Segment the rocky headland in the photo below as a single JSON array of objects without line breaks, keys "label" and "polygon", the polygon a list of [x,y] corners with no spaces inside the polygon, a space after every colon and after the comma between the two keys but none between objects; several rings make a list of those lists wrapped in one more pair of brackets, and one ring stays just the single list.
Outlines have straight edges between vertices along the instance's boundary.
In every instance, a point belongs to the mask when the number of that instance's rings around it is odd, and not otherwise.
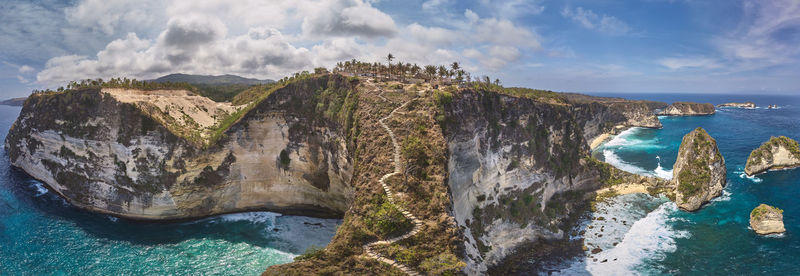
[{"label": "rocky headland", "polygon": [[764,143],[758,148],[752,151],[747,160],[745,168],[745,173],[750,176],[770,170],[788,169],[793,168],[800,167],[800,148],[796,140],[783,136],[771,137],[770,140]]},{"label": "rocky headland", "polygon": [[713,115],[716,111],[714,105],[709,103],[703,103],[681,102],[676,102],[671,104],[662,110],[657,113],[657,115],[666,116],[690,116]]},{"label": "rocky headland", "polygon": [[750,226],[757,234],[762,235],[784,233],[786,230],[783,221],[783,213],[784,211],[778,208],[764,204],[762,204],[752,210],[750,214],[750,221],[749,219]]},{"label": "rocky headland", "polygon": [[741,103],[725,103],[717,105],[718,108],[737,108],[750,109],[754,109],[757,107],[755,103],[751,102],[745,102]]},{"label": "rocky headland", "polygon": [[294,263],[270,267],[266,274],[302,274],[343,270],[351,274],[387,274],[411,271],[426,274],[445,272],[485,273],[521,246],[566,238],[566,232],[587,208],[597,188],[633,182],[655,188],[669,186],[666,181],[624,173],[591,157],[590,142],[606,133],[614,133],[630,127],[662,127],[653,111],[667,104],[652,102],[570,95],[546,91],[473,84],[464,87],[411,84],[323,73],[302,75],[250,93],[247,101],[215,102],[189,91],[93,87],[31,95],[6,139],[5,146],[13,165],[38,179],[74,205],[87,210],[140,220],[169,220],[195,218],[224,213],[258,210],[326,217],[344,217],[344,221],[326,250],[305,254]]}]

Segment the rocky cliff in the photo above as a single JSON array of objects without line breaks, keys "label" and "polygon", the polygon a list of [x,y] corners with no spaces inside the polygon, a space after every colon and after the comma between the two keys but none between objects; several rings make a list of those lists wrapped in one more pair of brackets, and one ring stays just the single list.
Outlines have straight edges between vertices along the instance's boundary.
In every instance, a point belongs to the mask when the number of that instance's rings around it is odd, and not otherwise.
[{"label": "rocky cliff", "polygon": [[746,102],[742,103],[725,103],[717,105],[718,108],[739,108],[750,109],[754,109],[757,107],[755,103],[751,102]]},{"label": "rocky cliff", "polygon": [[747,160],[745,171],[747,175],[753,175],[774,169],[784,169],[800,167],[800,148],[797,141],[784,136],[773,137],[768,141],[764,143],[758,148],[752,151]]},{"label": "rocky cliff", "polygon": [[673,168],[673,179],[675,187],[675,201],[679,208],[686,211],[696,211],[704,204],[721,194],[726,182],[726,172],[725,161],[720,153],[715,140],[702,128],[698,128],[683,137],[676,162]]},{"label": "rocky cliff", "polygon": [[[12,164],[38,179],[77,207],[122,217],[149,220],[182,219],[249,210],[269,210],[283,213],[325,216],[339,216],[347,210],[352,193],[349,183],[352,172],[352,164],[346,144],[346,127],[340,115],[344,113],[341,103],[349,98],[353,87],[342,77],[330,76],[292,83],[274,93],[239,117],[232,117],[240,108],[222,106],[184,91],[132,91],[109,89],[94,89],[34,95],[27,100],[18,119],[7,136],[5,146]],[[236,120],[228,129],[216,129],[221,135],[209,145],[216,126],[223,125],[225,120]],[[330,111],[331,99],[339,102],[339,109]]]},{"label": "rocky cliff", "polygon": [[705,103],[678,102],[677,102],[671,104],[659,112],[658,111],[658,115],[671,116],[689,116],[706,115],[710,115],[715,114],[715,108],[713,104]]},{"label": "rocky cliff", "polygon": [[749,222],[751,227],[757,234],[764,235],[782,233],[786,231],[783,221],[783,210],[764,204],[762,204],[752,210],[750,214],[750,218]]}]

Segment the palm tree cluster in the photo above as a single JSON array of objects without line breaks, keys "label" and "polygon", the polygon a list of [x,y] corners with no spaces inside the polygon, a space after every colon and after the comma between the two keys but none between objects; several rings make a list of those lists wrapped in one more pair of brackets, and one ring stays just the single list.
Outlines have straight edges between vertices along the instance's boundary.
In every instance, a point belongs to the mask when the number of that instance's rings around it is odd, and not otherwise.
[{"label": "palm tree cluster", "polygon": [[412,78],[423,79],[430,82],[447,82],[454,81],[458,83],[471,82],[471,74],[462,69],[458,62],[454,62],[448,66],[440,65],[426,65],[422,67],[416,64],[399,62],[393,64],[392,61],[396,58],[390,53],[386,58],[387,64],[380,63],[376,62],[372,63],[359,61],[355,59],[337,63],[333,70],[334,73],[345,73],[357,76],[368,76],[399,80],[404,80]]},{"label": "palm tree cluster", "polygon": [[113,78],[107,81],[100,78],[96,79],[88,79],[77,81],[72,81],[68,83],[66,87],[60,87],[55,91],[50,89],[42,90],[34,90],[33,94],[43,94],[77,90],[91,88],[124,88],[146,90],[175,89],[186,90],[196,92],[197,88],[190,84],[185,82],[179,82],[175,83],[171,82],[163,82],[141,81],[135,79],[121,78]]}]

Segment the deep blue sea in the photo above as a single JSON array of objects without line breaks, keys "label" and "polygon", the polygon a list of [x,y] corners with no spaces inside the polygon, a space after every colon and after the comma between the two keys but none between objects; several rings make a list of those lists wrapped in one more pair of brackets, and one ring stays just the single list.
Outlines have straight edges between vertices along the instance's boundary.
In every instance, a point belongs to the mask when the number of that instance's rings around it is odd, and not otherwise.
[{"label": "deep blue sea", "polygon": [[[599,206],[595,217],[604,216],[604,221],[586,221],[582,227],[586,233],[583,237],[590,248],[600,247],[602,252],[573,260],[561,265],[561,274],[638,275],[680,274],[685,275],[800,275],[800,169],[770,172],[749,178],[742,172],[749,153],[771,137],[781,134],[800,141],[800,96],[753,95],[628,94],[599,94],[603,96],[618,96],[630,99],[644,99],[668,102],[681,101],[707,102],[715,104],[727,102],[754,101],[759,109],[717,109],[716,115],[692,117],[660,117],[664,129],[648,129],[634,128],[618,135],[593,152],[595,156],[624,170],[640,174],[670,178],[682,137],[697,127],[703,127],[715,139],[726,162],[728,182],[723,195],[696,212],[690,213],[677,210],[675,204],[664,198],[655,198],[640,194],[619,196]],[[785,210],[784,219],[787,232],[781,235],[759,236],[749,229],[749,212],[762,202]],[[768,104],[777,104],[779,109],[765,109]]]},{"label": "deep blue sea", "polygon": [[[333,236],[340,220],[278,215],[266,212],[255,212],[225,215],[182,223],[140,223],[86,212],[69,206],[65,201],[25,174],[10,167],[5,151],[0,148],[0,255],[0,275],[259,275],[270,265],[291,262],[294,257],[312,246],[324,247]],[[4,141],[7,131],[20,112],[20,107],[0,106],[0,141]]]}]

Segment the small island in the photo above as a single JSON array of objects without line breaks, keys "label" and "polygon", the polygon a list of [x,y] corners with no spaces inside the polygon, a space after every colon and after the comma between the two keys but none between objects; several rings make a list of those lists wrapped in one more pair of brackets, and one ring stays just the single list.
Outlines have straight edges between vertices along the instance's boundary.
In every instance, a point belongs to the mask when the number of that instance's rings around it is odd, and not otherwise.
[{"label": "small island", "polygon": [[680,102],[679,102],[676,102],[671,104],[659,112],[657,112],[657,115],[668,116],[692,116],[711,115],[715,114],[715,108],[713,104],[707,103]]},{"label": "small island", "polygon": [[735,108],[750,109],[754,109],[758,106],[755,103],[751,102],[746,102],[742,103],[725,103],[717,105],[718,108]]},{"label": "small island", "polygon": [[747,160],[745,168],[745,173],[750,176],[770,170],[787,169],[800,167],[800,146],[798,146],[798,142],[790,138],[783,136],[773,137],[768,141],[764,143],[758,148],[752,151]]},{"label": "small island", "polygon": [[783,210],[775,207],[764,204],[762,204],[752,210],[750,214],[750,226],[758,235],[763,235],[783,233],[786,232],[783,221]]},{"label": "small island", "polygon": [[703,129],[699,127],[683,137],[673,172],[673,179],[675,187],[675,202],[680,209],[687,211],[696,211],[704,204],[721,194],[726,182],[726,172],[725,161],[718,149],[716,141]]}]

